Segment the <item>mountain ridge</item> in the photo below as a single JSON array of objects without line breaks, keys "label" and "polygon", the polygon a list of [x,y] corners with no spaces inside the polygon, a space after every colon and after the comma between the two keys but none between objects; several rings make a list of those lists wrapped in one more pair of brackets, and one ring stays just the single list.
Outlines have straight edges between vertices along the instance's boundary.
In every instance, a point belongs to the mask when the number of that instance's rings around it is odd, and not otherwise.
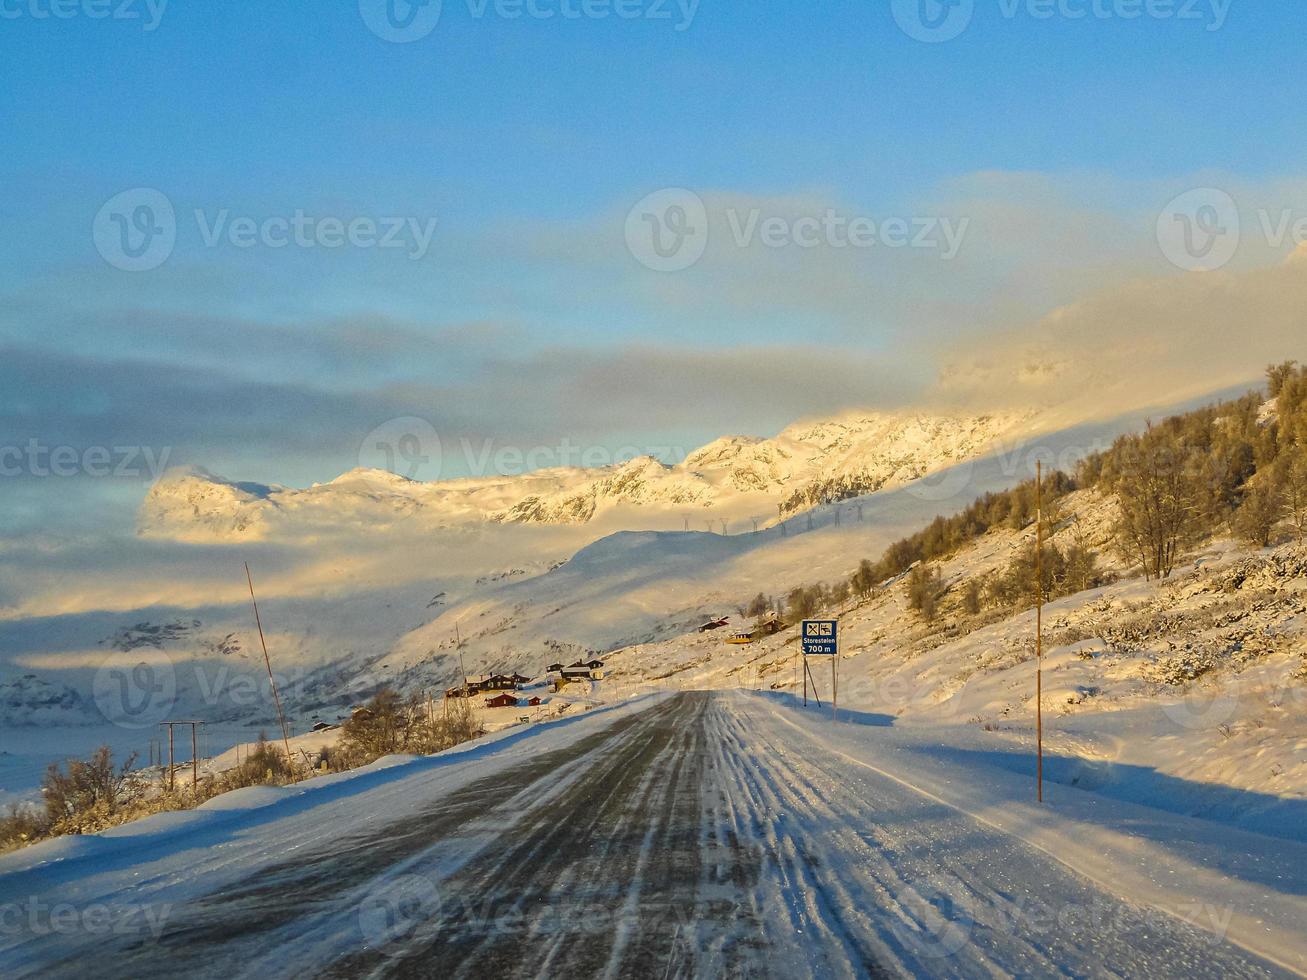
[{"label": "mountain ridge", "polygon": [[618,509],[657,511],[712,510],[714,520],[750,518],[770,522],[830,500],[850,497],[902,485],[978,454],[1027,427],[1037,413],[1015,411],[966,415],[907,412],[851,412],[830,418],[797,422],[771,438],[735,435],[720,436],[673,464],[645,455],[598,468],[561,467],[508,475],[494,474],[421,482],[387,471],[360,467],[306,489],[226,480],[198,466],[169,472],[152,487],[137,515],[140,536],[188,541],[262,539],[284,526],[316,526],[360,522],[379,526],[412,519],[431,530],[486,522],[508,525],[583,525]]}]

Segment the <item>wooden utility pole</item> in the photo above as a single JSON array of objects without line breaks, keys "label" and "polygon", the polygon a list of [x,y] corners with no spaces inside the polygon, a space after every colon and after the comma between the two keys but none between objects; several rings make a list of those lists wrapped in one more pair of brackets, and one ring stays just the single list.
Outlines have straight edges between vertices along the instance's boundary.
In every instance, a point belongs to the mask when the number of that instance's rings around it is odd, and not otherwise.
[{"label": "wooden utility pole", "polygon": [[1037,461],[1037,486],[1036,490],[1037,518],[1037,543],[1035,569],[1037,606],[1036,611],[1037,701],[1037,794],[1039,802],[1043,803],[1043,741],[1042,718],[1042,608],[1044,601],[1044,594],[1042,578],[1043,544],[1042,500],[1042,461]]},{"label": "wooden utility pole", "polygon": [[294,767],[294,762],[289,745],[288,731],[278,692],[270,663],[270,659],[260,617],[248,562],[245,562],[245,568],[257,627],[271,688],[283,735],[283,742],[289,768],[293,773]]}]

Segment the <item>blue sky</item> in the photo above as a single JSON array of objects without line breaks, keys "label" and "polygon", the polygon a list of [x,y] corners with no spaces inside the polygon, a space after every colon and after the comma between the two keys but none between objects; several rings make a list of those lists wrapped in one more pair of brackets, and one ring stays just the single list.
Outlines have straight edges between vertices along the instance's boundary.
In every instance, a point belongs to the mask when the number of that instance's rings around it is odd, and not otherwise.
[{"label": "blue sky", "polygon": [[[359,442],[372,428],[405,414],[428,418],[443,433],[527,444],[565,438],[605,444],[691,447],[726,430],[770,433],[802,413],[910,401],[933,382],[940,355],[1139,276],[1175,276],[1152,240],[1157,209],[1185,189],[1213,185],[1280,207],[1295,206],[1307,138],[1301,106],[1302,5],[1175,0],[1171,16],[1128,17],[1144,0],[976,0],[970,24],[955,40],[923,44],[900,29],[890,2],[701,2],[692,13],[668,2],[666,20],[647,17],[656,0],[632,0],[636,19],[502,17],[493,2],[477,17],[471,0],[445,0],[439,24],[419,41],[389,44],[367,27],[359,2],[166,4],[154,30],[145,0],[122,9],[138,19],[91,18],[92,0],[69,1],[67,19],[47,17],[51,0],[5,0],[0,7],[0,120],[5,136],[0,243],[0,414],[7,443],[168,447],[172,461],[203,463],[237,478],[307,482],[356,466]],[[725,212],[818,216],[833,207],[843,215],[966,218],[969,238],[955,262],[928,251],[728,248],[720,240]],[[310,215],[438,223],[420,259],[398,250],[205,245],[203,222]],[[688,188],[708,202],[715,237],[705,259],[681,274],[651,272],[624,250],[623,225],[634,203],[661,188]],[[107,200],[134,187],[159,191],[176,210],[176,247],[159,268],[128,273],[103,260],[90,230]],[[43,521],[51,494],[22,475],[8,484],[24,502],[20,526]],[[537,0],[542,10],[579,9],[580,0]],[[122,502],[140,498],[135,484],[111,490]]]}]

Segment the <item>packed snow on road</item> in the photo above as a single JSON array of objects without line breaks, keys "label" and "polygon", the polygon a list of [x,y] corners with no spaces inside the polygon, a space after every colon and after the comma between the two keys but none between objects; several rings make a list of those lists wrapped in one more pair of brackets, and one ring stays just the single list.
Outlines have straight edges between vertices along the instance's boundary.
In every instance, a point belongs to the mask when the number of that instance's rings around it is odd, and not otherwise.
[{"label": "packed snow on road", "polygon": [[1059,785],[1052,807],[1031,802],[1031,774],[1001,759],[917,737],[885,716],[804,706],[792,698],[746,692],[650,695],[564,721],[511,730],[433,757],[390,757],[361,770],[284,788],[254,788],[220,796],[197,811],[156,816],[94,836],[54,840],[0,858],[0,973],[15,977],[285,976],[1078,976],[1275,977],[1307,971],[1307,846],[1212,825]]}]

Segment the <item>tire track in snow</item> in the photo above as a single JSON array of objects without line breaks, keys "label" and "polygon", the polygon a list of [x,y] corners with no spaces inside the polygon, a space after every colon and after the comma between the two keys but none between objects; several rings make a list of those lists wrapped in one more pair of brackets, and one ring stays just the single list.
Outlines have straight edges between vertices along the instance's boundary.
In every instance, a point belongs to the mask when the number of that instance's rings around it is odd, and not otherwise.
[{"label": "tire track in snow", "polygon": [[[846,878],[850,904],[870,911],[870,920],[905,972],[917,976],[1041,975],[1102,976],[1264,977],[1284,975],[1278,968],[1179,920],[1126,903],[1031,846],[867,768],[849,766],[806,731],[783,720],[772,707],[736,695],[728,703],[756,758],[774,763],[757,774],[779,802],[812,823],[798,838],[826,842],[825,852],[845,852],[826,859],[856,873],[836,875],[821,867],[813,873],[823,879]],[[862,833],[823,835],[823,824],[831,813],[842,814],[842,822]],[[1058,916],[1071,911],[1071,927],[1064,927]]]},{"label": "tire track in snow", "polygon": [[[179,906],[160,943],[121,948],[109,941],[95,951],[96,977],[377,977],[381,978],[686,977],[1077,976],[1267,977],[1276,972],[1243,952],[1177,922],[1130,918],[1138,912],[1040,851],[869,768],[853,766],[763,702],[733,694],[699,694],[670,698],[562,748],[514,762],[439,799],[377,820],[367,831],[309,848],[234,880],[228,876],[208,895]],[[362,924],[367,900],[407,881],[423,882],[435,897],[394,945]],[[1020,921],[1021,908],[1031,900],[1051,904],[1099,901],[1125,917],[1104,929],[1052,930]],[[41,976],[85,976],[86,953],[41,971]],[[175,874],[188,877],[231,862],[205,852]],[[430,800],[432,783],[417,775],[408,786]],[[299,842],[299,828],[279,838]]]},{"label": "tire track in snow", "polygon": [[703,732],[701,719],[708,697],[691,695],[641,716],[648,723],[616,740],[609,754],[584,772],[567,792],[545,806],[532,808],[511,831],[513,841],[500,852],[470,862],[441,886],[456,909],[429,922],[429,942],[409,946],[400,958],[373,951],[348,957],[332,965],[329,976],[425,977],[506,976],[644,976],[652,963],[672,974],[695,969],[696,951],[678,944],[677,903],[693,902],[699,871],[700,786]]},{"label": "tire track in snow", "polygon": [[[218,888],[210,894],[178,906],[158,940],[135,941],[115,949],[112,941],[99,944],[105,978],[175,975],[178,970],[196,976],[231,977],[263,962],[273,969],[286,947],[299,945],[324,934],[327,945],[343,919],[353,928],[360,901],[383,879],[392,873],[430,870],[430,866],[465,857],[495,838],[491,833],[475,841],[476,820],[506,825],[516,818],[512,807],[517,798],[547,799],[561,792],[629,731],[650,725],[649,717],[663,709],[662,705],[619,721],[568,746],[545,753],[495,775],[482,778],[404,817],[382,822],[367,832],[336,840],[319,849],[309,849]],[[74,959],[47,967],[42,975],[82,978],[85,964]],[[506,799],[505,785],[517,788]]]}]

